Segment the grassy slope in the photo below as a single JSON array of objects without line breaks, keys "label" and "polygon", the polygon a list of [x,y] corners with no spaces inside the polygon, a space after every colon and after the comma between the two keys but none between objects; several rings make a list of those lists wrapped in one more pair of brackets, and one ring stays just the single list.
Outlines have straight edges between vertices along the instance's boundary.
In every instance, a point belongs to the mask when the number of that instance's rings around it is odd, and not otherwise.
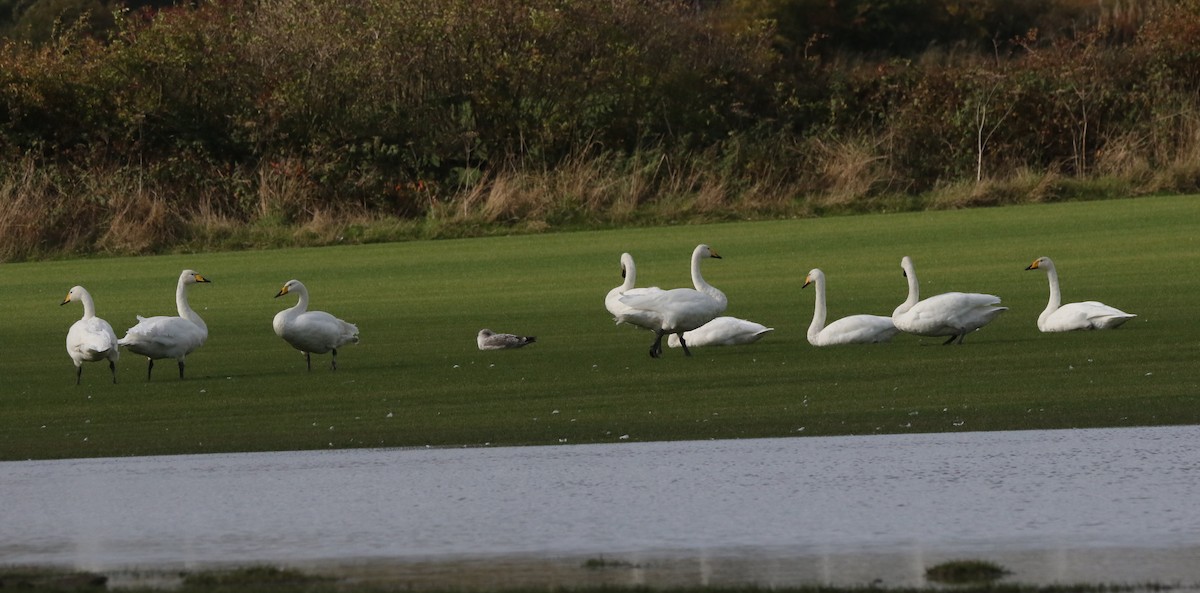
[{"label": "grassy slope", "polygon": [[[1171,424],[1200,422],[1200,323],[1194,314],[1200,267],[1200,201],[1191,196],[971,210],[327,248],[52,262],[0,266],[0,459],[45,458],[366,446],[534,444],[778,436]],[[712,244],[725,258],[705,262],[705,277],[730,296],[729,314],[765,323],[777,331],[751,347],[697,349],[692,360],[671,349],[661,361],[647,357],[651,334],[612,325],[601,301],[619,279],[618,255],[630,250],[639,263],[639,285],[687,286],[687,256],[698,241]],[[800,287],[808,269],[821,266],[829,277],[830,320],[854,313],[888,314],[906,295],[898,259],[913,255],[925,295],[956,289],[999,294],[1012,310],[958,347],[940,347],[940,340],[900,336],[890,345],[815,349],[804,341],[814,296]],[[171,314],[174,279],[183,267],[193,267],[214,281],[191,288],[191,301],[210,326],[210,341],[189,358],[188,380],[178,381],[172,361],[159,361],[153,382],[145,381],[145,360],[123,351],[120,385],[109,384],[103,364],[85,366],[83,387],[73,386],[73,370],[62,344],[68,326],[82,314],[79,305],[57,306],[72,284],[84,284],[97,299],[98,312],[121,333],[140,315]],[[270,331],[271,316],[295,299],[270,299],[285,280],[296,277],[308,284],[314,305],[359,324],[363,343],[343,349],[336,374],[322,355],[307,374],[301,358]],[[1066,301],[1097,299],[1141,315],[1118,331],[1047,335],[1034,327],[1047,295],[1045,274],[1023,270],[1038,255],[1051,255],[1060,268]],[[473,336],[481,327],[538,335],[539,343],[521,351],[479,352]]]}]

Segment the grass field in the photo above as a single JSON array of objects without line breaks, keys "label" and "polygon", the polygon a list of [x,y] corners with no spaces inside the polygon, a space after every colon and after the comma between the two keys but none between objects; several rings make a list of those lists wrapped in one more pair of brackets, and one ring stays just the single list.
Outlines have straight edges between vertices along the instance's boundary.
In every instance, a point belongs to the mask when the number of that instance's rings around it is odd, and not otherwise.
[{"label": "grass field", "polygon": [[[1157,197],[986,209],[305,249],[63,261],[0,265],[0,460],[354,447],[511,445],[1200,423],[1200,322],[1195,313],[1200,291],[1200,198]],[[699,242],[711,244],[724,258],[704,262],[705,277],[729,296],[728,314],[764,323],[776,331],[752,346],[695,349],[690,360],[672,348],[658,361],[647,356],[652,334],[613,324],[602,303],[607,290],[620,283],[618,256],[627,250],[637,258],[640,285],[687,286],[689,252]],[[827,273],[830,320],[857,313],[889,314],[907,295],[898,260],[905,254],[914,257],[924,296],[951,290],[997,293],[1011,310],[959,346],[903,335],[886,345],[813,348],[804,339],[813,305],[812,288],[800,290],[808,269],[820,266]],[[116,386],[102,363],[85,365],[81,387],[63,345],[68,326],[83,313],[79,304],[59,305],[71,285],[82,284],[95,296],[98,312],[122,335],[138,315],[174,314],[173,286],[182,268],[194,268],[213,281],[190,288],[191,303],[210,326],[209,342],[188,358],[188,379],[179,381],[173,361],[160,361],[148,383],[144,358],[123,351]],[[306,282],[313,305],[359,324],[362,342],[339,351],[339,371],[328,370],[329,356],[314,356],[313,372],[305,372],[303,357],[272,334],[271,318],[295,298],[271,298],[290,277]],[[1023,269],[1039,255],[1050,255],[1058,265],[1066,301],[1099,300],[1140,315],[1117,331],[1041,335],[1034,324],[1049,295],[1045,274]],[[536,335],[539,343],[521,350],[479,352],[474,337],[483,328]]]}]

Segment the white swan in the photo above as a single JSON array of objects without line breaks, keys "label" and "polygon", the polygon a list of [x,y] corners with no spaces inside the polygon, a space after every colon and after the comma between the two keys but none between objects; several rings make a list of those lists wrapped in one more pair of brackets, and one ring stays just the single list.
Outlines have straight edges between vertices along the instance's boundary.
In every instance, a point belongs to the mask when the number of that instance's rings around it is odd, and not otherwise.
[{"label": "white swan", "polygon": [[621,302],[621,297],[627,295],[642,295],[663,292],[659,287],[653,287],[635,288],[636,276],[636,267],[632,256],[628,253],[623,253],[620,258],[623,283],[609,291],[605,299],[605,306],[612,315],[616,324],[626,323],[644,329],[655,330],[655,321],[653,317],[645,312],[637,310]]},{"label": "white swan", "polygon": [[979,329],[993,320],[1008,307],[999,307],[1000,298],[990,294],[951,292],[937,295],[923,300],[919,299],[919,285],[911,257],[906,256],[902,258],[901,266],[908,281],[909,290],[907,300],[894,310],[891,319],[898,329],[907,333],[924,336],[951,336],[943,344],[949,344],[956,341],[961,344],[966,334]]},{"label": "white swan", "polygon": [[496,333],[489,329],[482,329],[477,335],[477,345],[480,350],[494,350],[520,348],[536,341],[535,336],[519,336],[514,334],[504,333]]},{"label": "white swan", "polygon": [[[683,333],[683,339],[690,346],[696,347],[707,346],[742,345],[755,342],[774,329],[752,321],[728,316],[722,316],[714,319],[700,327]],[[681,347],[680,336],[672,333],[668,338],[668,346],[672,348]]]},{"label": "white swan", "polygon": [[324,311],[307,311],[309,298],[307,289],[300,281],[293,279],[286,282],[274,297],[276,298],[293,293],[299,295],[297,304],[276,314],[273,320],[273,331],[294,348],[304,353],[308,370],[311,370],[311,353],[323,354],[332,351],[331,369],[336,370],[337,348],[349,343],[359,342],[358,328],[353,324],[344,321]]},{"label": "white swan", "polygon": [[1059,280],[1055,266],[1049,257],[1039,257],[1026,270],[1040,269],[1046,271],[1049,281],[1050,294],[1047,306],[1037,320],[1038,329],[1043,332],[1060,332],[1078,330],[1109,329],[1115,328],[1136,316],[1096,301],[1075,302],[1060,306],[1061,296]]},{"label": "white swan", "polygon": [[636,314],[645,316],[653,322],[652,326],[656,337],[649,354],[656,359],[662,355],[662,337],[667,334],[681,334],[681,346],[687,356],[691,355],[686,339],[682,335],[707,323],[722,313],[728,304],[724,293],[707,283],[702,276],[700,270],[701,261],[706,258],[722,258],[707,245],[701,244],[694,249],[691,259],[691,272],[694,288],[680,288],[643,294],[621,296],[620,302],[636,310]]},{"label": "white swan", "polygon": [[126,331],[126,335],[117,342],[133,352],[147,357],[148,361],[147,379],[150,379],[155,359],[172,358],[177,359],[180,379],[184,378],[185,357],[205,342],[208,334],[207,326],[197,313],[189,306],[186,289],[190,284],[211,282],[193,270],[184,270],[179,277],[176,292],[176,300],[178,316],[158,316],[147,318],[137,316],[139,323]]},{"label": "white swan", "polygon": [[888,342],[899,332],[891,318],[884,316],[861,314],[844,317],[826,326],[826,296],[825,275],[821,269],[813,269],[809,273],[802,288],[815,284],[816,296],[813,318],[807,333],[808,342],[814,346],[825,346],[847,344],[858,344]]},{"label": "white swan", "polygon": [[73,323],[66,336],[66,348],[76,368],[76,384],[79,385],[81,380],[82,363],[108,360],[114,385],[117,381],[116,364],[119,358],[118,342],[114,330],[108,322],[96,316],[94,302],[88,291],[81,286],[73,286],[59,306],[75,301],[81,302],[84,310],[82,318]]}]

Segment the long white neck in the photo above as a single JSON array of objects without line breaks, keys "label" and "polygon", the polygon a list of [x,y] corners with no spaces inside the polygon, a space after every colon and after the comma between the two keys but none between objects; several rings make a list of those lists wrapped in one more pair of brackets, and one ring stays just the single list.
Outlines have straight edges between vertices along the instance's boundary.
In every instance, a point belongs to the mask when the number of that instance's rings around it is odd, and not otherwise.
[{"label": "long white neck", "polygon": [[298,289],[290,291],[296,293],[298,297],[297,304],[290,309],[297,315],[307,311],[309,300],[309,296],[306,289],[302,287],[298,287]]},{"label": "long white neck", "polygon": [[894,310],[893,315],[905,313],[920,301],[919,284],[915,271],[915,267],[907,260],[901,263],[908,283],[908,295],[907,300]]},{"label": "long white neck", "polygon": [[814,279],[816,293],[813,318],[807,333],[807,337],[810,343],[814,342],[824,328],[827,314],[826,307],[825,282],[824,276],[816,275]]},{"label": "long white neck", "polygon": [[720,302],[724,307],[727,303],[727,297],[723,292],[706,282],[701,273],[701,262],[704,258],[702,251],[699,247],[692,253],[691,264],[691,277],[693,282],[694,288],[698,291],[706,294]]},{"label": "long white neck", "polygon": [[177,285],[176,297],[177,309],[179,316],[192,322],[204,329],[207,330],[206,325],[202,319],[189,305],[187,294],[187,284],[182,277]]},{"label": "long white neck", "polygon": [[628,254],[624,254],[621,259],[624,277],[624,281],[621,287],[621,291],[622,293],[635,287],[636,283],[636,268],[632,257]]},{"label": "long white neck", "polygon": [[1052,266],[1044,266],[1048,279],[1050,293],[1048,303],[1043,315],[1047,315],[1057,310],[1061,304],[1061,293],[1059,279],[1055,268]]},{"label": "long white neck", "polygon": [[81,288],[80,291],[79,299],[83,307],[83,315],[82,319],[90,319],[96,316],[96,312],[94,302],[89,292]]}]

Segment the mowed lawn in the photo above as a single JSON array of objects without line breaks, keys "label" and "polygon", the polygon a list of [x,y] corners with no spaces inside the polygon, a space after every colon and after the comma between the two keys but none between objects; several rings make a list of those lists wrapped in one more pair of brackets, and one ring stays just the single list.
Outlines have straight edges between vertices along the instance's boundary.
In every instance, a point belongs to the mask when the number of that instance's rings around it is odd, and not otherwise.
[{"label": "mowed lawn", "polygon": [[[966,210],[321,248],[0,264],[0,460],[357,447],[512,445],[1149,425],[1200,422],[1200,198],[1151,198]],[[619,255],[630,251],[638,262],[638,285],[689,286],[689,255],[697,243],[708,243],[724,257],[703,262],[704,277],[730,297],[727,313],[776,328],[754,346],[695,348],[693,358],[670,348],[659,361],[649,358],[651,333],[613,324],[602,303],[606,292],[620,283]],[[904,254],[914,258],[924,297],[951,290],[996,293],[1011,310],[958,346],[941,346],[942,339],[901,335],[888,345],[814,348],[804,338],[812,316],[813,288],[801,289],[807,270],[820,266],[828,277],[829,321],[857,312],[888,315],[907,295],[899,263]],[[81,387],[63,345],[67,328],[83,314],[80,304],[58,305],[73,284],[85,285],[119,336],[142,315],[173,315],[175,281],[183,268],[193,268],[213,281],[190,288],[190,301],[210,327],[209,341],[187,359],[187,379],[180,381],[173,360],[160,360],[148,382],[145,359],[123,350],[116,386],[102,363],[85,364]],[[271,298],[292,277],[308,285],[313,306],[358,324],[362,343],[340,350],[338,371],[330,372],[328,355],[313,357],[313,371],[305,371],[303,357],[272,333],[271,318],[296,297]],[[1041,334],[1034,324],[1049,295],[1045,273],[1024,269],[1041,254],[1056,260],[1066,301],[1099,300],[1140,316],[1116,331]],[[520,350],[480,352],[474,335],[482,328],[537,336],[537,344]]]}]

